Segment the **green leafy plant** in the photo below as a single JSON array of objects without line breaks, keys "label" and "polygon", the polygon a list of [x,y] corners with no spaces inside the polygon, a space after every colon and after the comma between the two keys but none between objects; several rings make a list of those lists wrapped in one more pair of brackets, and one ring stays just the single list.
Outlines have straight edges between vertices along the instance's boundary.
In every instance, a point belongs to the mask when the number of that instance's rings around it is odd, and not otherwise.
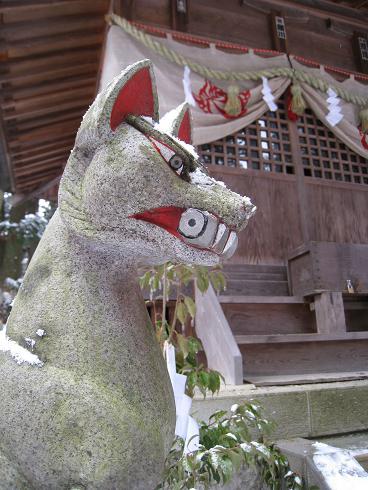
[{"label": "green leafy plant", "polygon": [[0,222],[0,241],[5,241],[15,239],[19,242],[21,249],[19,256],[20,268],[20,276],[16,279],[10,277],[6,277],[4,282],[0,286],[0,325],[5,324],[10,313],[12,303],[22,282],[25,273],[31,256],[44,232],[48,223],[52,216],[56,208],[54,204],[42,199],[38,200],[38,209],[36,213],[25,213],[23,217],[17,221],[13,221],[11,218],[12,207],[11,202],[12,195],[9,193],[3,193],[3,200],[0,212],[2,219]]},{"label": "green leafy plant", "polygon": [[21,241],[24,248],[28,248],[33,241],[39,241],[44,232],[50,218],[55,210],[55,207],[50,202],[42,200],[39,201],[39,210],[35,213],[28,213],[24,215],[24,217],[17,222],[10,221],[10,215],[11,207],[10,202],[11,194],[5,192],[4,196],[3,209],[3,219],[0,223],[0,238],[6,238],[14,234]]},{"label": "green leafy plant", "polygon": [[302,490],[307,489],[301,477],[292,471],[286,458],[272,443],[268,442],[268,437],[273,428],[273,424],[263,417],[261,408],[255,403],[244,403],[240,405],[233,405],[229,412],[221,410],[214,413],[210,418],[208,423],[200,422],[200,445],[198,450],[188,454],[183,454],[184,443],[180,438],[176,439],[165,463],[165,474],[163,482],[155,490],[183,490],[206,489],[213,485],[228,483],[236,472],[243,467],[253,467],[258,471],[261,480],[272,490]]},{"label": "green leafy plant", "polygon": [[[203,350],[200,340],[192,335],[187,335],[188,324],[192,331],[196,308],[191,292],[188,291],[195,281],[200,291],[205,292],[211,283],[216,291],[220,291],[226,287],[225,277],[219,267],[211,269],[201,266],[172,264],[171,262],[146,270],[140,279],[140,287],[149,294],[150,299],[147,303],[153,307],[153,322],[158,340],[161,346],[167,341],[172,343],[176,350],[176,356],[177,372],[187,376],[186,391],[187,395],[193,397],[196,386],[205,397],[207,392],[215,393],[219,390],[222,377],[219,372],[207,368],[198,361],[198,353]],[[167,306],[171,297],[174,302],[174,309],[171,319],[167,318]],[[181,331],[176,328],[179,323]]]}]

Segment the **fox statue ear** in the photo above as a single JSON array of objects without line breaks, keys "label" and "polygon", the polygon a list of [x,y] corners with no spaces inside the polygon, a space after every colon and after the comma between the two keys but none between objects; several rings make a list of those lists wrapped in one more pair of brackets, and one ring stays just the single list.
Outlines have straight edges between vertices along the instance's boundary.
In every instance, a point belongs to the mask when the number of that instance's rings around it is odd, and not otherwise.
[{"label": "fox statue ear", "polygon": [[183,103],[175,109],[169,112],[162,117],[160,121],[160,127],[165,128],[166,131],[179,139],[185,143],[192,144],[192,121],[189,107],[189,103]]},{"label": "fox statue ear", "polygon": [[114,131],[121,122],[123,122],[128,114],[138,116],[147,116],[152,118],[153,120],[158,121],[158,104],[157,93],[152,63],[148,60],[143,60],[128,67],[119,77],[113,89],[114,100],[110,116],[110,128]]},{"label": "fox statue ear", "polygon": [[101,135],[110,130],[115,131],[118,126],[126,119],[128,115],[151,117],[153,120],[158,121],[158,100],[154,74],[152,64],[150,60],[143,60],[129,66],[115,78],[97,97],[85,116],[81,127],[89,128],[96,127]]}]

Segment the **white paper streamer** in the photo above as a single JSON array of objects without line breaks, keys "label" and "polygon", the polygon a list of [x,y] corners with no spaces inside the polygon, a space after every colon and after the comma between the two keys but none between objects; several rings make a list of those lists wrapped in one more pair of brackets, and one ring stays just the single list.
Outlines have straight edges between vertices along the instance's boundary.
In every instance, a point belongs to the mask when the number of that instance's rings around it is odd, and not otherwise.
[{"label": "white paper streamer", "polygon": [[192,93],[190,75],[190,70],[188,66],[185,66],[184,68],[183,81],[183,85],[185,97],[185,101],[189,104],[194,107],[196,106],[196,103]]},{"label": "white paper streamer", "polygon": [[343,118],[343,114],[341,113],[340,100],[337,95],[335,91],[331,88],[329,88],[327,92],[328,96],[327,100],[328,108],[329,111],[326,117],[326,119],[329,123],[333,127],[339,123]]},{"label": "white paper streamer", "polygon": [[199,428],[197,422],[189,415],[192,403],[192,399],[185,394],[185,389],[187,376],[176,373],[175,349],[174,346],[166,341],[164,345],[164,354],[166,359],[167,367],[172,385],[173,389],[176,409],[176,421],[175,434],[180,437],[185,441],[184,450],[184,454],[194,451],[199,448]]},{"label": "white paper streamer", "polygon": [[263,99],[266,103],[269,109],[273,112],[277,110],[278,108],[277,104],[275,103],[273,94],[269,85],[268,80],[266,77],[262,77],[263,87],[262,89]]},{"label": "white paper streamer", "polygon": [[189,417],[188,423],[187,436],[185,441],[184,454],[186,454],[195,451],[199,449],[199,427],[196,421],[191,417]]}]

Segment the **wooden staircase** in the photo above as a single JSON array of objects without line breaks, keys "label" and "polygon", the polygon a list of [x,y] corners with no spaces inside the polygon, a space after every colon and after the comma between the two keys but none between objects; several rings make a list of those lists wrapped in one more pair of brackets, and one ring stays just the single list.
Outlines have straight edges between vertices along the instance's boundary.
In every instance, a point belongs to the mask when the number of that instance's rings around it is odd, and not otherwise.
[{"label": "wooden staircase", "polygon": [[[265,265],[228,265],[224,269],[228,285],[226,291],[218,297],[211,288],[204,296],[196,290],[197,315],[196,320],[196,329],[205,349],[209,366],[223,372],[228,383],[241,384],[244,380],[259,385],[286,384],[368,378],[368,296],[357,298],[350,295],[344,300],[342,293],[319,291],[314,295],[300,296],[290,295],[286,267]],[[356,318],[355,324],[346,325],[344,306],[347,318]]]}]

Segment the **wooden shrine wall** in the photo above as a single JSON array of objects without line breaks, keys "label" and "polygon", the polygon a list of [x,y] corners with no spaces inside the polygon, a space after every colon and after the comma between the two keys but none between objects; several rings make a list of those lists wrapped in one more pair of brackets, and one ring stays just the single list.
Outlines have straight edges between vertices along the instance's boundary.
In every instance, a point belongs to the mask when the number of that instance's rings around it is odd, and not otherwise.
[{"label": "wooden shrine wall", "polygon": [[[216,0],[185,0],[189,6],[187,14],[177,14],[176,0],[135,0],[115,0],[114,8],[116,13],[135,21],[185,31],[190,33],[237,43],[256,48],[284,50],[293,54],[311,59],[324,64],[356,71],[365,71],[368,66],[364,67],[359,59],[356,44],[358,35],[368,36],[367,8],[355,9],[340,5],[318,0],[311,2],[304,1],[264,0],[230,0],[223,2]],[[280,44],[273,28],[274,15],[280,15],[284,18],[287,35],[286,41]]]},{"label": "wooden shrine wall", "polygon": [[294,176],[272,175],[261,175],[255,171],[246,171],[234,169],[211,168],[211,175],[220,180],[224,181],[229,188],[243,195],[248,196],[257,207],[257,211],[255,217],[249,221],[247,228],[239,234],[239,245],[236,253],[230,262],[234,263],[255,264],[259,263],[266,264],[283,264],[289,251],[294,249],[303,243],[298,206],[296,180]]},{"label": "wooden shrine wall", "polygon": [[[279,111],[267,114],[253,124],[233,135],[200,147],[201,156],[213,175],[223,181],[232,189],[250,197],[258,209],[255,217],[241,235],[238,251],[231,261],[237,263],[283,264],[295,248],[309,241],[335,241],[341,243],[368,243],[368,161],[352,152],[343,144],[309,111],[296,124],[287,120],[284,102],[278,101]],[[175,1],[121,0],[115,2],[115,12],[131,20],[173,29],[262,49],[275,49],[308,58],[327,65],[363,72],[368,70],[356,54],[356,35],[368,36],[367,9],[359,10],[317,0],[312,4],[306,1],[260,0],[253,2],[245,0],[229,0],[224,4],[215,0],[186,1],[189,8],[187,14],[178,14]],[[273,29],[274,15],[280,15],[284,18],[287,36],[286,42],[280,42]]]},{"label": "wooden shrine wall", "polygon": [[265,113],[261,119],[232,135],[199,147],[199,151],[213,176],[223,181],[233,190],[250,197],[257,208],[256,214],[240,237],[239,247],[231,262],[242,263],[282,264],[298,246],[309,241],[368,244],[368,161],[352,152],[341,142],[307,109],[306,114],[296,123],[287,120],[284,101],[278,100],[279,111]]},{"label": "wooden shrine wall", "polygon": [[318,183],[312,182],[308,179],[307,186],[308,212],[310,216],[309,224],[310,240],[346,243],[368,244],[368,189],[354,185],[330,183],[326,184],[323,182]]}]

